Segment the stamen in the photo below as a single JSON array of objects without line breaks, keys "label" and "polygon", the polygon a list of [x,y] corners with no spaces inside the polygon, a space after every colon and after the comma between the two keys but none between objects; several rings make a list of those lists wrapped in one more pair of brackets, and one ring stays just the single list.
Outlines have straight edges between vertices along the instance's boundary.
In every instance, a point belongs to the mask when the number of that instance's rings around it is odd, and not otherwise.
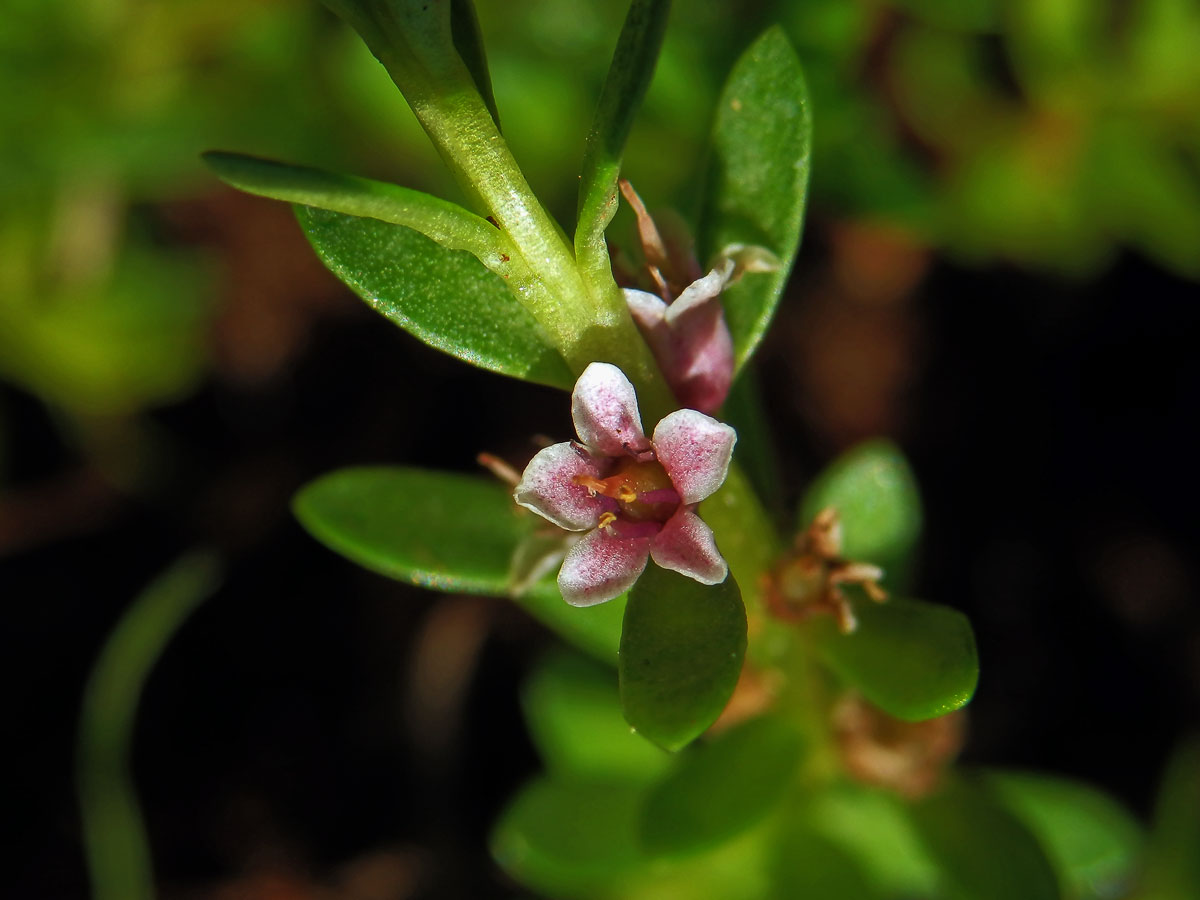
[{"label": "stamen", "polygon": [[571,480],[576,484],[586,488],[591,496],[595,496],[599,493],[606,493],[606,486],[605,482],[590,475],[583,474],[574,476]]},{"label": "stamen", "polygon": [[617,520],[617,516],[611,512],[605,512],[600,517],[597,524],[597,528],[606,529],[613,525]]},{"label": "stamen", "polygon": [[648,268],[661,271],[669,266],[669,257],[658,230],[640,198],[627,180],[621,179],[618,186],[635,214],[640,239]]},{"label": "stamen", "polygon": [[863,582],[861,585],[872,601],[879,603],[885,602],[888,598],[888,593],[874,581],[869,580]]},{"label": "stamen", "polygon": [[509,463],[497,456],[485,452],[477,454],[477,462],[482,466],[488,469],[492,474],[512,487],[516,487],[521,482],[521,476]]}]

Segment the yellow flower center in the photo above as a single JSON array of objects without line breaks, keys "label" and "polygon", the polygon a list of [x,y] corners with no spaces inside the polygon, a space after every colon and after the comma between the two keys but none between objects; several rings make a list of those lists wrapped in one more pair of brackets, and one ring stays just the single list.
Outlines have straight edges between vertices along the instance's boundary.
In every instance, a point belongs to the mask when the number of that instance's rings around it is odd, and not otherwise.
[{"label": "yellow flower center", "polygon": [[662,465],[656,461],[641,462],[630,458],[621,461],[616,471],[605,479],[599,479],[585,475],[575,477],[575,482],[589,490],[593,495],[598,494],[617,501],[622,517],[632,521],[649,521],[666,522],[679,506],[679,499],[670,479]]}]

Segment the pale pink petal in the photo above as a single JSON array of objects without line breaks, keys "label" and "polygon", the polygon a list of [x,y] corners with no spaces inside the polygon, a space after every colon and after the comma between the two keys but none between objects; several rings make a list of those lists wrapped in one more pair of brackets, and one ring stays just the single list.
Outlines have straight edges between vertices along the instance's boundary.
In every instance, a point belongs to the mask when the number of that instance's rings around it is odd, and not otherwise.
[{"label": "pale pink petal", "polygon": [[674,391],[675,386],[671,375],[679,368],[675,353],[675,337],[667,322],[668,306],[660,297],[640,290],[623,289],[626,304],[639,331],[651,350],[659,367]]},{"label": "pale pink petal", "polygon": [[702,306],[717,298],[727,285],[734,270],[734,263],[725,259],[720,266],[711,270],[708,274],[689,285],[668,307],[666,315],[668,323],[672,324],[681,316],[698,306]]},{"label": "pale pink petal", "polygon": [[736,440],[736,433],[733,428],[695,410],[685,409],[671,413],[659,422],[654,432],[654,444],[658,460],[663,466],[680,496],[683,504],[694,504],[713,494],[724,482]]},{"label": "pale pink petal", "polygon": [[643,431],[634,387],[618,367],[607,363],[591,363],[577,381],[572,396],[572,417],[580,440],[597,455],[613,457],[631,452],[636,454],[649,448],[649,443]]},{"label": "pale pink petal", "polygon": [[528,464],[514,492],[514,499],[518,504],[535,512],[562,528],[571,531],[583,531],[595,526],[604,508],[602,498],[591,495],[587,488],[575,483],[574,476],[585,475],[595,478],[603,477],[602,463],[594,459],[581,448],[570,442],[563,442],[548,447],[538,452]]},{"label": "pale pink petal", "polygon": [[681,406],[707,413],[714,413],[720,408],[728,395],[733,379],[735,364],[733,341],[719,300],[715,297],[702,305],[694,306],[683,315],[674,320],[672,331],[674,351],[674,369],[666,374]]},{"label": "pale pink petal", "polygon": [[718,584],[724,580],[728,573],[728,568],[716,545],[712,531],[695,512],[686,507],[680,507],[666,523],[651,544],[651,556],[658,566],[678,572],[706,585]]},{"label": "pale pink petal", "polygon": [[674,394],[682,406],[708,413],[716,412],[727,397],[734,373],[733,343],[719,298],[733,270],[733,263],[726,259],[722,264],[688,286],[669,307],[651,294],[626,289],[625,298],[636,324],[650,347]]},{"label": "pale pink petal", "polygon": [[643,334],[654,331],[664,326],[669,307],[660,297],[644,291],[626,288],[623,292],[626,303],[635,322]]},{"label": "pale pink petal", "polygon": [[558,584],[564,600],[574,606],[590,606],[613,599],[630,588],[645,568],[652,538],[645,536],[627,538],[611,534],[604,529],[596,529],[584,536],[567,554],[558,577]]}]

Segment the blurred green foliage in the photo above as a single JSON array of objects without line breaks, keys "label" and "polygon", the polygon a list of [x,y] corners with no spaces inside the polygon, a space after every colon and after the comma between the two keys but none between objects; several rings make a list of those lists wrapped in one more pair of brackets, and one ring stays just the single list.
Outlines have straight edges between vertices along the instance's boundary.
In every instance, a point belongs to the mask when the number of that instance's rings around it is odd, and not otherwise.
[{"label": "blurred green foliage", "polygon": [[180,558],[143,590],[131,603],[102,646],[84,690],[80,712],[76,770],[83,827],[83,839],[95,900],[151,900],[155,895],[149,844],[133,784],[131,756],[137,708],[150,673],[172,639],[198,605],[210,596],[218,586],[221,568],[213,555],[198,551]]},{"label": "blurred green foliage", "polygon": [[193,248],[167,246],[155,207],[213,190],[197,154],[214,144],[229,143],[339,164],[360,157],[365,145],[382,156],[396,156],[395,148],[352,139],[372,116],[346,99],[360,52],[317,4],[306,2],[136,2],[132,0],[43,3],[18,0],[7,5],[0,37],[0,134],[0,314],[0,374],[57,408],[79,416],[124,415],[180,397],[195,386],[205,366],[207,327],[215,306],[213,265]]}]

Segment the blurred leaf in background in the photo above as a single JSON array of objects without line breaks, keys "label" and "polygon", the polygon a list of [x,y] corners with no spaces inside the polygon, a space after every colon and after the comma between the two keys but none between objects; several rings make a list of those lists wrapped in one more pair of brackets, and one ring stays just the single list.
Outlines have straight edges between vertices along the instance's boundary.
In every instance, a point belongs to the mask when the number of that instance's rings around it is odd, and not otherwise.
[{"label": "blurred leaf in background", "polygon": [[192,611],[218,587],[219,567],[215,558],[200,551],[180,558],[137,596],[112,631],[92,669],[81,705],[76,766],[84,840],[95,900],[148,900],[155,895],[150,847],[136,797],[131,766],[136,711],[150,671]]}]

